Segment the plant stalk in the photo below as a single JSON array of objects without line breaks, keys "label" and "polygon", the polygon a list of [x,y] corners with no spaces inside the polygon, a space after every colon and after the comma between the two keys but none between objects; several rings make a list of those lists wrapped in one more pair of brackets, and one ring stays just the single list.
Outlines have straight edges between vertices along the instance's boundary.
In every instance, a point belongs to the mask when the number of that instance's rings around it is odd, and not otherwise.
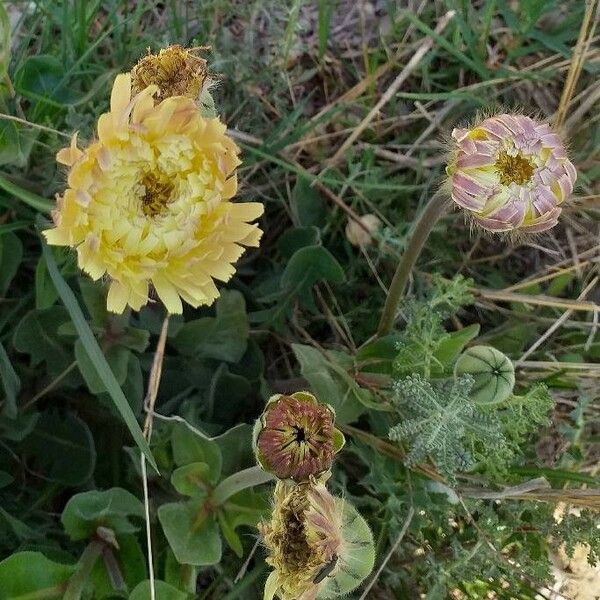
[{"label": "plant stalk", "polygon": [[[160,382],[169,321],[168,313],[164,318],[149,378],[148,390],[144,403],[147,412],[143,432],[144,437],[149,444],[152,432],[154,408]],[[142,452],[141,457],[141,470],[143,487],[146,533],[147,550],[151,600],[156,598],[151,526],[150,517],[148,482],[145,456]]]},{"label": "plant stalk", "polygon": [[64,593],[63,600],[79,600],[91,574],[93,568],[96,562],[102,553],[103,543],[95,540],[89,543],[82,554],[79,561],[79,567],[76,573],[72,576]]},{"label": "plant stalk", "polygon": [[451,201],[444,192],[438,191],[433,196],[417,220],[405,251],[399,262],[390,286],[375,338],[383,337],[391,332],[396,316],[397,311],[412,270],[431,232],[436,224],[448,211]]}]

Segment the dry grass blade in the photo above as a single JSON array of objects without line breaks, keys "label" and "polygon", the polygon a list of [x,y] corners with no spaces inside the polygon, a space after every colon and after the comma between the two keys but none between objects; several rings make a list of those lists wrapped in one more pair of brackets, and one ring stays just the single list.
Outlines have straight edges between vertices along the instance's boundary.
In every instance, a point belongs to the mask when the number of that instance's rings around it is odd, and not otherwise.
[{"label": "dry grass blade", "polygon": [[[523,354],[516,362],[515,366],[519,365],[537,349],[549,337],[570,318],[574,311],[572,308],[563,313],[560,318],[539,337]],[[579,296],[577,300],[583,300],[596,286],[599,278],[597,275],[586,287]]]},{"label": "dry grass blade", "polygon": [[576,300],[564,299],[559,299],[543,295],[533,295],[521,294],[496,290],[477,288],[473,290],[475,294],[485,299],[508,302],[516,302],[538,306],[545,306],[566,309],[576,311],[584,311],[595,312],[600,311],[600,305],[593,302],[585,302]]},{"label": "dry grass blade", "polygon": [[560,101],[554,120],[555,127],[560,130],[564,124],[569,107],[587,55],[592,41],[597,23],[595,17],[599,0],[587,0],[585,13],[580,30],[578,39],[574,49],[569,70]]},{"label": "dry grass blade", "polygon": [[[145,399],[146,417],[143,432],[145,439],[149,442],[151,437],[155,403],[160,382],[169,321],[169,314],[164,319],[161,330],[150,373],[147,394]],[[155,600],[156,596],[155,585],[154,565],[152,543],[149,502],[148,482],[145,455],[141,454],[141,465],[144,499],[145,520],[149,575],[151,600]]]},{"label": "dry grass blade", "polygon": [[[335,165],[369,125],[373,119],[377,116],[382,108],[390,101],[423,58],[432,49],[434,41],[432,37],[426,37],[407,64],[394,81],[367,115],[342,144],[331,159],[327,162],[329,167]],[[450,10],[439,21],[435,29],[435,33],[441,34],[455,14],[455,11]]]}]

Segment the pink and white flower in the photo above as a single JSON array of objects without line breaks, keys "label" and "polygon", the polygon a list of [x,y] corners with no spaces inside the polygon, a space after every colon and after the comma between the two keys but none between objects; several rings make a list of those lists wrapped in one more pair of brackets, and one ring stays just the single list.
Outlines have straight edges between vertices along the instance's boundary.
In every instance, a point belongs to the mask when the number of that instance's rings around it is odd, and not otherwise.
[{"label": "pink and white flower", "polygon": [[521,230],[529,232],[541,232],[555,226],[562,210],[561,206],[572,194],[577,175],[575,168],[568,158],[564,144],[549,125],[522,115],[501,114],[484,120],[472,129],[459,128],[453,129],[454,151],[453,157],[446,170],[450,178],[452,200],[468,211],[477,223],[485,229],[494,232]]}]

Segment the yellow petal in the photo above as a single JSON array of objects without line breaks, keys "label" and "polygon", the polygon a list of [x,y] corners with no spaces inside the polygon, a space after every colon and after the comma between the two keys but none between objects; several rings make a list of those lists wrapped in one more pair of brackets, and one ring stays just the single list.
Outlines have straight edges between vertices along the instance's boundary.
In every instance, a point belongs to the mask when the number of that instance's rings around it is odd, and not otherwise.
[{"label": "yellow petal", "polygon": [[107,309],[111,312],[119,314],[123,313],[129,299],[129,288],[114,279],[110,286],[107,298]]},{"label": "yellow petal", "polygon": [[131,99],[131,77],[130,73],[126,73],[122,74],[119,74],[115,79],[112,90],[110,104],[111,112],[115,113],[119,115],[125,110]]},{"label": "yellow petal", "polygon": [[52,229],[49,229],[42,232],[43,235],[49,245],[64,246],[70,245],[70,236],[69,232],[60,228],[56,228]]},{"label": "yellow petal", "polygon": [[248,222],[260,217],[264,211],[264,205],[256,202],[248,202],[244,203],[233,203],[230,207],[230,214],[237,219]]},{"label": "yellow petal", "polygon": [[152,279],[152,282],[160,299],[163,303],[170,314],[182,314],[182,303],[176,289],[164,276],[156,274]]},{"label": "yellow petal", "polygon": [[77,148],[77,139],[78,133],[76,132],[72,137],[70,146],[62,149],[57,153],[56,157],[56,161],[67,166],[72,166],[83,154],[83,152]]}]

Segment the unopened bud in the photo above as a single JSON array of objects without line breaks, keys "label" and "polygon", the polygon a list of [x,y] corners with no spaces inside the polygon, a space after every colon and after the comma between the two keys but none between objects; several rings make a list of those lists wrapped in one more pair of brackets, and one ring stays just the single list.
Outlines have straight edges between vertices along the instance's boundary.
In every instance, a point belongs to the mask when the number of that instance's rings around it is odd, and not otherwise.
[{"label": "unopened bud", "polygon": [[556,225],[563,204],[572,193],[577,176],[576,170],[568,158],[565,147],[557,134],[547,124],[522,115],[501,114],[486,119],[471,129],[454,129],[452,135],[454,148],[452,159],[446,170],[450,178],[452,199],[457,204],[467,210],[477,224],[488,231],[497,232],[521,230],[528,232],[538,232],[546,230]]}]

